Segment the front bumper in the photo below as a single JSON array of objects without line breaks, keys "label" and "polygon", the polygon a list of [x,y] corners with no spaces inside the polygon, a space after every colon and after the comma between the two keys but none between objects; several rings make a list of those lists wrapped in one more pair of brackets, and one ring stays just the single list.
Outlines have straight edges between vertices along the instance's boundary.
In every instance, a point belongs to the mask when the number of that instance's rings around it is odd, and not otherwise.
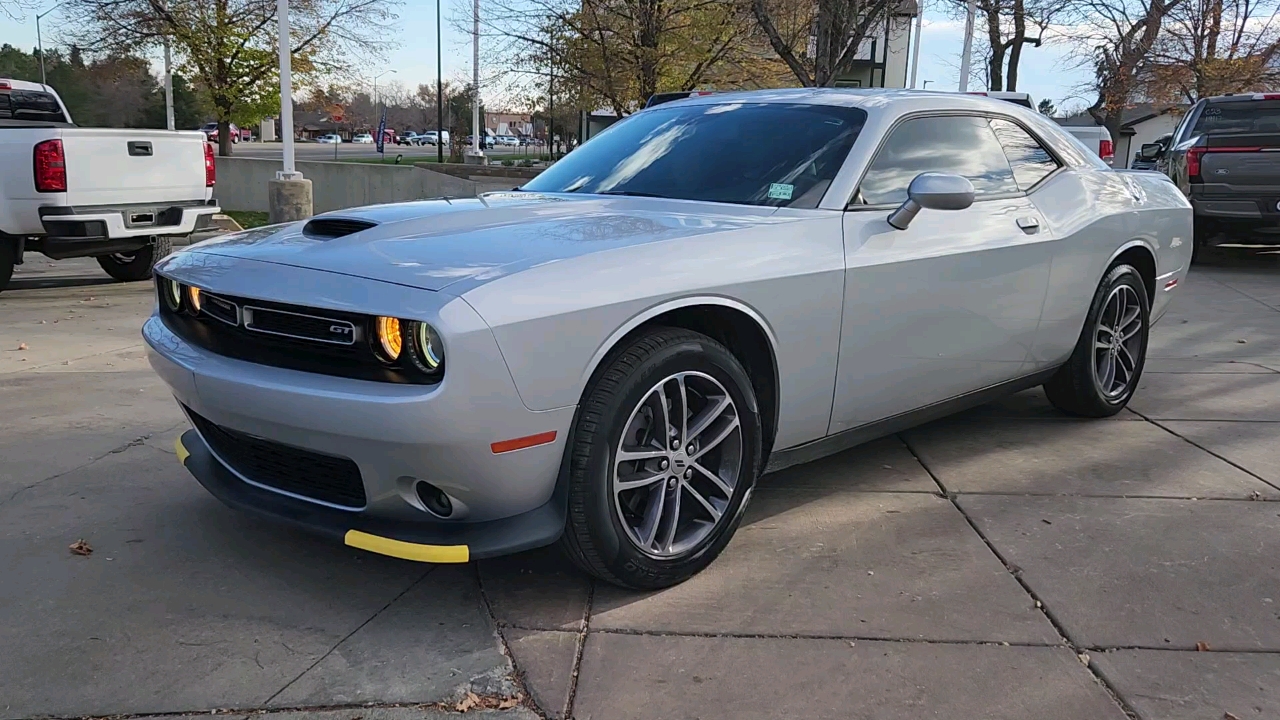
[{"label": "front bumper", "polygon": [[341,511],[288,497],[247,484],[216,458],[195,430],[188,430],[178,440],[175,447],[180,463],[215,497],[230,507],[305,530],[360,549],[412,561],[440,563],[459,563],[518,552],[550,544],[558,538],[564,526],[564,501],[554,497],[535,509],[509,518],[485,522],[460,524],[408,522],[382,519]]}]

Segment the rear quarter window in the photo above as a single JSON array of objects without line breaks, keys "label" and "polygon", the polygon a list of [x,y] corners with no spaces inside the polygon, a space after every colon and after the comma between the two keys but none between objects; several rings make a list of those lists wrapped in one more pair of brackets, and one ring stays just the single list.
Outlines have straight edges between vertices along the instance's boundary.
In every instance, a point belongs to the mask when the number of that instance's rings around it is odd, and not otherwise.
[{"label": "rear quarter window", "polygon": [[55,96],[44,91],[12,90],[7,93],[0,93],[0,119],[6,119],[63,123],[68,122]]}]

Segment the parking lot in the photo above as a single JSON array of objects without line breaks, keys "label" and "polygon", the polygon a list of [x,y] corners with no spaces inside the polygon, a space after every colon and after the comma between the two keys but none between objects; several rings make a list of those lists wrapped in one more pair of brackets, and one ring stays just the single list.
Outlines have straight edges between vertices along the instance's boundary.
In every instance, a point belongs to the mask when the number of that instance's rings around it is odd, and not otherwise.
[{"label": "parking lot", "polygon": [[[340,144],[298,143],[294,145],[297,160],[318,161],[332,160],[353,161],[358,159],[369,160],[379,158],[375,144],[344,143]],[[429,145],[410,146],[386,144],[383,157],[391,159],[400,154],[405,160],[416,159],[423,161],[431,161],[437,158],[437,147]],[[233,149],[232,156],[281,159],[282,147],[280,143],[245,143],[237,143]],[[517,159],[528,158],[536,159],[548,149],[544,147],[521,147],[497,146],[485,150],[485,154],[492,157]],[[446,147],[444,155],[447,162],[449,157],[449,151]]]},{"label": "parking lot", "polygon": [[[905,718],[1221,720],[1280,717],[1280,254],[1224,248],[1195,268],[1152,335],[1146,373],[1129,411],[1107,421],[1080,421],[1058,415],[1037,390],[763,479],[736,539],[710,569],[679,587],[643,595],[589,582],[548,550],[461,566],[420,565],[367,554],[245,517],[218,504],[178,465],[172,443],[187,424],[145,360],[139,327],[154,302],[150,283],[111,284],[92,260],[53,261],[29,254],[0,305],[0,718],[270,714],[286,720],[404,720],[466,714],[500,718]],[[83,539],[88,555],[68,549]]]}]

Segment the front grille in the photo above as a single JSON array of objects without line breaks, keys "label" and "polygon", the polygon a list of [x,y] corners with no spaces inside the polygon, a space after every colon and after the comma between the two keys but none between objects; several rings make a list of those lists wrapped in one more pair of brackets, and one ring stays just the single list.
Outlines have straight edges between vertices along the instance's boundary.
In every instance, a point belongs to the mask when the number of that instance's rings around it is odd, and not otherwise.
[{"label": "front grille", "polygon": [[408,363],[387,363],[381,360],[370,342],[375,336],[372,316],[205,292],[201,293],[201,312],[197,315],[171,311],[163,300],[159,304],[161,318],[169,329],[186,341],[216,354],[259,364],[321,374],[390,383],[431,384],[439,381],[438,376],[425,375]]},{"label": "front grille", "polygon": [[255,306],[245,306],[244,311],[244,327],[252,331],[305,340],[342,345],[353,345],[356,339],[356,327],[350,321],[269,309]]},{"label": "front grille", "polygon": [[217,456],[234,470],[255,483],[296,495],[351,509],[362,509],[367,502],[358,466],[350,459],[318,453],[275,442],[222,427],[185,408],[195,428]]}]

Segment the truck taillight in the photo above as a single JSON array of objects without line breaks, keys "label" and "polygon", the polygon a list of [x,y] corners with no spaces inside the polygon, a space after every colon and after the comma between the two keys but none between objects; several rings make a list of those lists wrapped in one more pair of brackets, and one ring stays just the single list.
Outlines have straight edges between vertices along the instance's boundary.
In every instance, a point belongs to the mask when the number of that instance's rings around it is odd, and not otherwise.
[{"label": "truck taillight", "polygon": [[216,165],[214,157],[213,146],[209,143],[205,143],[204,146],[205,171],[206,187],[213,187],[216,182]]},{"label": "truck taillight", "polygon": [[1105,139],[1100,141],[1099,146],[1099,155],[1104,161],[1111,162],[1114,157],[1114,146],[1112,140]]},{"label": "truck taillight", "polygon": [[39,192],[67,192],[67,178],[63,145],[61,139],[52,139],[37,143],[34,147],[33,167],[35,188]]},{"label": "truck taillight", "polygon": [[1194,147],[1187,150],[1186,163],[1187,171],[1189,178],[1200,177],[1200,172],[1201,159],[1207,148],[1199,147]]},{"label": "truck taillight", "polygon": [[1187,169],[1189,177],[1198,177],[1201,173],[1201,157],[1207,153],[1243,153],[1258,152],[1262,151],[1262,146],[1221,146],[1219,147],[1192,147],[1187,152]]}]

